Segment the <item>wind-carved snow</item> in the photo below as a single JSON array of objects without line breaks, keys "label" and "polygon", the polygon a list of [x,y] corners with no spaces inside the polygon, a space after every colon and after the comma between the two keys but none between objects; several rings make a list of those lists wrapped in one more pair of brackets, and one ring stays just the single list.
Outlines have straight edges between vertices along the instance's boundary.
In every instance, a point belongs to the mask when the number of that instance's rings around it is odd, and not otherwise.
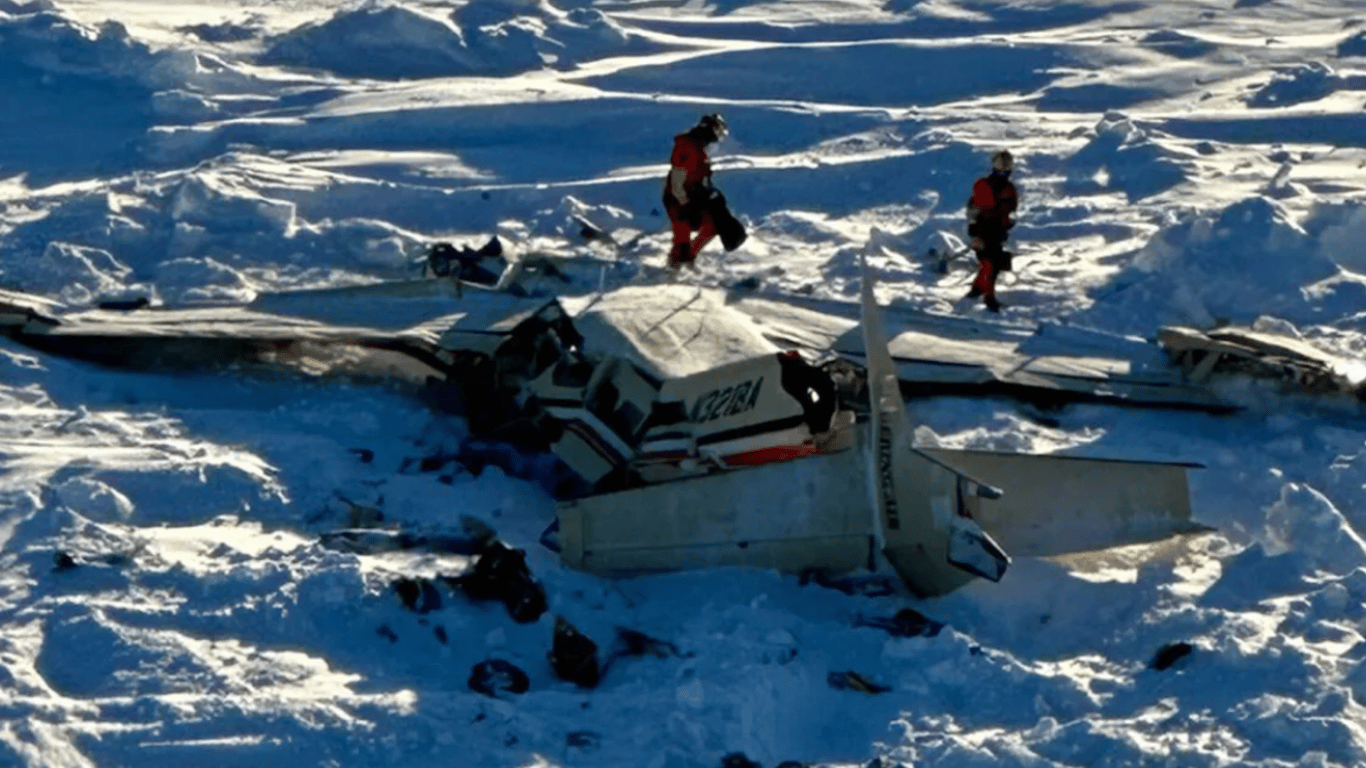
[{"label": "wind-carved snow", "polygon": [[578,8],[562,11],[549,2],[525,3],[490,0],[462,5],[445,18],[393,4],[374,3],[354,10],[339,11],[326,21],[298,28],[271,40],[261,60],[267,63],[325,69],[343,76],[388,79],[407,79],[469,75],[505,75],[550,67],[571,68],[575,62],[612,54],[644,54],[655,48],[596,8]]},{"label": "wind-carved snow", "polygon": [[1270,82],[1260,88],[1248,98],[1249,105],[1263,108],[1288,106],[1317,100],[1333,93],[1340,87],[1341,80],[1332,68],[1321,62],[1311,62],[1277,72]]},{"label": "wind-carved snow", "polygon": [[1187,176],[1179,156],[1156,141],[1151,130],[1141,127],[1122,112],[1107,112],[1088,136],[1088,142],[1068,158],[1065,166],[1077,193],[1100,191],[1122,192],[1131,201],[1157,194],[1186,180]]},{"label": "wind-carved snow", "polygon": [[[258,291],[366,282],[382,277],[407,277],[410,259],[419,252],[419,235],[383,220],[330,215],[328,208],[312,209],[311,203],[334,179],[329,174],[260,157],[232,155],[204,167],[155,179],[116,185],[114,191],[74,195],[55,204],[49,214],[0,233],[0,243],[28,257],[0,265],[0,279],[11,288],[50,295],[77,306],[104,300],[142,297],[174,303],[201,301],[249,301]],[[311,217],[300,216],[300,204]]]},{"label": "wind-carved snow", "polygon": [[[1296,323],[1311,322],[1325,311],[1347,310],[1361,294],[1361,284],[1350,278],[1337,282],[1341,270],[1327,254],[1339,252],[1330,236],[1325,246],[1276,202],[1264,197],[1251,197],[1212,214],[1198,214],[1158,231],[1138,254],[1115,288],[1098,298],[1096,317],[1131,318],[1137,322],[1145,311],[1154,312],[1157,322],[1212,326],[1218,318],[1249,323],[1262,313],[1272,313]],[[1134,322],[1122,325],[1124,331],[1138,331]]]}]

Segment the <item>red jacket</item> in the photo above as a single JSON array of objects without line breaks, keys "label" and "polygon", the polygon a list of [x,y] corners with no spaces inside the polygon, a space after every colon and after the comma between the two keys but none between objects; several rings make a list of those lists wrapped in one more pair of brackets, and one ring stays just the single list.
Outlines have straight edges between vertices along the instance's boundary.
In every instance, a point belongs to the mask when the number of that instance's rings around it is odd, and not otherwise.
[{"label": "red jacket", "polygon": [[981,237],[985,240],[1003,241],[1007,239],[1009,229],[1014,226],[1012,215],[1017,209],[1018,202],[1017,191],[1013,183],[1006,177],[994,173],[976,180],[973,187],[971,205],[974,210],[969,223],[969,235]]},{"label": "red jacket", "polygon": [[[663,186],[666,199],[671,198],[680,203],[692,203],[694,196],[700,194],[711,178],[711,166],[705,150],[705,144],[691,131],[676,135],[670,162],[672,166]],[[687,200],[678,197],[681,190]]]}]

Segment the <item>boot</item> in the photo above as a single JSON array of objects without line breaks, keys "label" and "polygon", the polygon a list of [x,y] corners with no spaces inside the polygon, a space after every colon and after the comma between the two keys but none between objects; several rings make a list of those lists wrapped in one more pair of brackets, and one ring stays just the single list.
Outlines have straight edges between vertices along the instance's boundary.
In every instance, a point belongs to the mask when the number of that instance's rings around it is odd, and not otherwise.
[{"label": "boot", "polygon": [[993,296],[987,296],[984,301],[986,307],[989,311],[999,313],[1004,305]]},{"label": "boot", "polygon": [[667,266],[672,269],[677,269],[681,266],[691,261],[690,243],[675,243],[670,251],[667,262]]}]

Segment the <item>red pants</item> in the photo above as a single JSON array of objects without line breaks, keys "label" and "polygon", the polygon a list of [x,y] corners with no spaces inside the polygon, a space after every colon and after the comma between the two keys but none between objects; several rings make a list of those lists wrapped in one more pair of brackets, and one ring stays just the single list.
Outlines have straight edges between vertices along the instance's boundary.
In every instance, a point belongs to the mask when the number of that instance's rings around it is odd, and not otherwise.
[{"label": "red pants", "polygon": [[979,263],[979,270],[972,284],[972,290],[986,298],[995,298],[995,286],[998,275],[996,260],[978,251],[977,256]]},{"label": "red pants", "polygon": [[979,270],[972,284],[972,293],[982,295],[986,303],[991,304],[995,301],[995,294],[996,282],[1002,267],[1009,258],[1003,248],[1003,243],[987,241],[984,248],[974,251],[979,263]]},{"label": "red pants", "polygon": [[[699,253],[718,234],[711,213],[705,209],[691,221],[686,214],[685,208],[670,199],[665,205],[670,221],[674,245],[669,258],[669,266],[676,266],[694,261]],[[697,232],[695,237],[691,234]]]}]

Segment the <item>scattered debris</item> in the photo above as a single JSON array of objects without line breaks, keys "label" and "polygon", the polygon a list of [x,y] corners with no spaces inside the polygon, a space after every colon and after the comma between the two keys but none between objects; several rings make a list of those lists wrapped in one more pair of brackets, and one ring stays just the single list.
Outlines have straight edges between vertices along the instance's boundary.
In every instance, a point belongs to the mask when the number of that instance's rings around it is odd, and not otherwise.
[{"label": "scattered debris", "polygon": [[137,549],[131,552],[115,552],[104,554],[86,554],[79,559],[64,550],[56,550],[53,554],[53,572],[63,572],[73,570],[79,567],[97,567],[120,568],[128,566],[133,563]]},{"label": "scattered debris", "polygon": [[726,754],[722,759],[720,764],[720,768],[763,768],[760,764],[750,759],[741,752]]},{"label": "scattered debris", "polygon": [[1168,669],[1181,659],[1191,654],[1195,648],[1189,643],[1183,642],[1165,644],[1157,651],[1150,663],[1151,668],[1160,671]]},{"label": "scattered debris", "polygon": [[543,586],[535,580],[525,563],[525,552],[494,540],[486,546],[469,573],[455,578],[446,577],[447,582],[460,589],[473,600],[498,600],[504,603],[510,616],[519,623],[532,623],[541,617],[549,607]]},{"label": "scattered debris", "polygon": [[675,644],[654,638],[638,631],[617,626],[617,636],[613,651],[604,667],[617,658],[628,656],[638,656],[651,655],[661,659],[672,657],[680,657],[684,656]]},{"label": "scattered debris", "polygon": [[424,614],[441,608],[443,601],[440,593],[431,581],[424,579],[412,579],[404,577],[399,579],[393,583],[392,587],[407,609],[420,614]]},{"label": "scattered debris", "polygon": [[572,748],[587,750],[595,749],[599,747],[601,742],[601,735],[592,731],[583,730],[570,732],[566,735],[566,746]]},{"label": "scattered debris", "polygon": [[931,619],[913,608],[905,608],[897,612],[891,619],[881,617],[857,615],[854,619],[854,626],[879,628],[896,637],[914,637],[919,636],[936,637],[945,626],[944,623]]},{"label": "scattered debris", "polygon": [[852,671],[832,672],[827,676],[827,681],[830,686],[838,690],[852,690],[870,694],[876,694],[890,692],[893,688],[876,683],[860,673]]},{"label": "scattered debris", "polygon": [[138,298],[123,300],[111,300],[99,301],[96,305],[97,309],[116,311],[132,311],[144,308],[150,305],[150,300],[146,297],[136,297]]},{"label": "scattered debris", "polygon": [[376,634],[386,639],[391,643],[396,643],[399,639],[396,633],[386,624],[381,624],[376,630]]},{"label": "scattered debris", "polygon": [[77,565],[76,561],[66,552],[59,550],[54,553],[53,560],[53,570],[60,572],[75,569]]},{"label": "scattered debris", "polygon": [[758,275],[750,275],[735,282],[731,287],[734,290],[748,292],[753,292],[759,289],[762,285],[762,278]]},{"label": "scattered debris", "polygon": [[346,528],[374,528],[379,526],[386,520],[383,512],[379,507],[360,504],[338,493],[334,493],[335,497],[346,506]]},{"label": "scattered debris", "polygon": [[390,585],[408,610],[415,610],[421,591],[418,581],[406,578],[401,578]]},{"label": "scattered debris", "polygon": [[529,690],[530,684],[528,675],[521,669],[509,662],[499,659],[489,659],[473,665],[467,684],[470,689],[478,693],[496,698],[505,693],[520,694]]},{"label": "scattered debris", "polygon": [[436,242],[429,247],[423,263],[423,275],[428,272],[439,277],[452,277],[459,281],[492,288],[496,286],[508,264],[503,255],[503,245],[495,234],[486,244],[477,250],[463,245],[458,248],[448,242]]},{"label": "scattered debris", "polygon": [[491,527],[473,518],[463,517],[464,529],[459,535],[427,534],[417,534],[394,530],[365,528],[352,528],[330,531],[320,534],[320,543],[329,548],[360,554],[399,551],[423,551],[435,553],[461,555],[481,555],[497,535]]},{"label": "scattered debris", "polygon": [[832,577],[822,569],[810,568],[800,572],[799,583],[804,586],[813,583],[822,587],[836,590],[848,595],[856,595],[870,597],[880,597],[896,593],[896,586],[890,577],[879,575]]},{"label": "scattered debris", "polygon": [[549,659],[552,669],[557,677],[585,688],[595,688],[601,679],[601,669],[597,657],[598,645],[581,633],[569,622],[561,616],[556,616],[553,644]]}]

